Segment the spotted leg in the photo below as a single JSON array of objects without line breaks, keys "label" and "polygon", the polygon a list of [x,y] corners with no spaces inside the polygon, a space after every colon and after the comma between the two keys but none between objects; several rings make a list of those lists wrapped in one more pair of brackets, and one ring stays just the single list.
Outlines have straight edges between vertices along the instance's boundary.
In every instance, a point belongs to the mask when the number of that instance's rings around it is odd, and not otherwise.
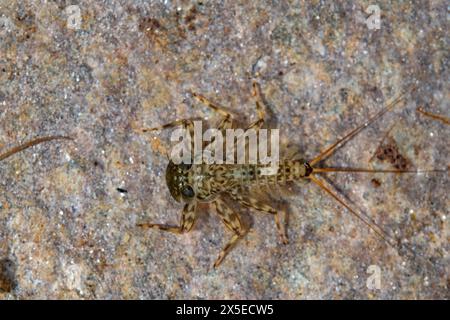
[{"label": "spotted leg", "polygon": [[237,241],[245,235],[245,230],[243,226],[237,213],[232,210],[224,201],[219,198],[213,202],[215,206],[217,213],[221,218],[226,227],[234,233],[232,237],[220,253],[217,259],[214,264],[214,268],[218,267],[225,257],[235,245]]},{"label": "spotted leg", "polygon": [[255,210],[272,214],[274,217],[277,229],[281,240],[283,244],[288,244],[288,240],[286,232],[286,215],[285,211],[280,210],[276,210],[276,209],[267,204],[261,203],[258,199],[247,196],[243,196],[241,190],[234,190],[228,194],[236,201],[245,206],[249,208],[255,209]]},{"label": "spotted leg", "polygon": [[136,225],[143,228],[153,228],[162,230],[178,234],[186,233],[190,231],[194,225],[196,219],[196,215],[195,210],[196,212],[197,201],[192,201],[194,202],[187,203],[184,208],[181,217],[179,226],[168,225],[164,224],[142,223]]}]

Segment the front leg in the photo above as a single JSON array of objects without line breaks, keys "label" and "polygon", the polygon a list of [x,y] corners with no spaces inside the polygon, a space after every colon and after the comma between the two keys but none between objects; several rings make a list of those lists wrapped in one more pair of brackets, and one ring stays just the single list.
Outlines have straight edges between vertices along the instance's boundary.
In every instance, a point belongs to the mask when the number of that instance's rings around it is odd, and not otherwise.
[{"label": "front leg", "polygon": [[187,203],[184,208],[181,216],[180,225],[176,226],[164,224],[142,223],[136,225],[143,228],[154,228],[174,233],[179,234],[186,233],[190,231],[194,225],[196,218],[196,212],[197,201],[192,201],[194,202]]},{"label": "front leg", "polygon": [[221,122],[219,124],[217,128],[219,130],[224,130],[230,128],[231,128],[233,120],[232,114],[228,112],[225,108],[211,101],[202,95],[199,94],[194,92],[191,92],[192,96],[205,105],[209,108],[218,113],[222,116]]},{"label": "front leg", "polygon": [[[190,140],[190,145],[185,145],[186,149],[191,151],[191,156],[193,156],[194,148],[194,121],[200,119],[196,118],[191,118],[189,119],[182,119],[176,120],[158,127],[148,128],[140,128],[139,131],[145,133],[162,130],[176,127],[181,126],[186,130],[188,130],[190,137],[190,139],[183,139],[184,143],[188,144]],[[167,153],[167,149],[164,148],[162,154],[168,159],[170,159],[170,155]]]},{"label": "front leg", "polygon": [[247,128],[247,130],[251,129],[255,129],[257,132],[264,125],[265,119],[265,112],[264,108],[265,106],[262,98],[261,91],[259,84],[255,81],[253,81],[252,86],[252,94],[255,98],[255,102],[257,115],[257,120],[250,124]]}]

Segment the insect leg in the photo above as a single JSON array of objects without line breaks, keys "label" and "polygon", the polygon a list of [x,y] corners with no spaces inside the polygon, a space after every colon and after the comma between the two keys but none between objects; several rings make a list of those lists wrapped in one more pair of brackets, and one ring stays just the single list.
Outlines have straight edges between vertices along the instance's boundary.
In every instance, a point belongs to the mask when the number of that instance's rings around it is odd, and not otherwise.
[{"label": "insect leg", "polygon": [[[217,130],[222,131],[222,135],[226,129],[231,129],[233,122],[233,118],[232,114],[228,112],[225,108],[216,104],[208,99],[202,95],[198,94],[194,92],[191,92],[192,96],[202,103],[215,112],[219,113],[222,117],[221,121],[217,124]],[[216,145],[217,141],[214,136],[209,143],[207,143],[203,146],[205,150],[211,151],[216,150]]]},{"label": "insect leg", "polygon": [[144,133],[150,132],[153,131],[157,131],[165,129],[171,128],[182,125],[185,128],[189,129],[190,132],[194,132],[193,131],[194,126],[193,121],[198,119],[179,119],[161,126],[152,128],[141,128],[140,131]]},{"label": "insect leg", "polygon": [[217,213],[221,218],[226,227],[234,233],[233,237],[229,241],[220,253],[214,264],[214,268],[218,267],[225,257],[235,245],[239,238],[243,237],[245,233],[245,229],[242,224],[240,220],[239,215],[232,210],[224,201],[219,198],[213,202],[215,206]]},{"label": "insect leg", "polygon": [[258,130],[261,128],[265,121],[265,112],[263,107],[264,105],[259,84],[255,81],[253,81],[252,86],[252,94],[255,98],[255,102],[257,115],[258,119],[256,121],[249,125],[250,126],[246,129],[254,129]]},{"label": "insect leg", "polygon": [[206,106],[225,117],[231,117],[231,114],[227,111],[226,111],[224,107],[218,105],[212,102],[208,99],[202,95],[194,92],[190,92],[193,96],[195,98]]},{"label": "insect leg", "polygon": [[[263,107],[264,103],[262,98],[261,95],[260,88],[256,81],[255,80],[252,84],[253,88],[252,91],[252,95],[256,98],[255,102],[257,114],[257,120],[256,120],[248,125],[245,130],[255,130],[257,134],[260,128],[264,125],[265,119],[265,113]],[[238,136],[234,145],[235,149],[237,148],[236,144],[242,136]],[[245,143],[245,147],[247,150],[249,141],[247,140]]]},{"label": "insect leg", "polygon": [[212,102],[202,95],[192,92],[193,97],[205,105],[209,108],[218,113],[223,117],[221,121],[217,127],[218,130],[222,130],[224,129],[231,128],[233,117],[232,119],[232,114],[228,112],[225,108],[216,104]]},{"label": "insect leg", "polygon": [[245,206],[249,208],[255,209],[255,210],[272,214],[274,217],[277,229],[281,240],[283,244],[288,244],[288,238],[286,232],[286,212],[281,210],[277,210],[269,205],[267,204],[261,204],[259,200],[251,197],[245,197],[241,195],[238,191],[235,191],[228,194],[236,201]]},{"label": "insect leg", "polygon": [[[193,156],[194,148],[194,141],[192,138],[194,135],[194,121],[197,120],[201,120],[198,118],[192,118],[188,119],[180,119],[163,125],[158,127],[150,128],[141,128],[138,130],[144,133],[161,130],[175,127],[179,126],[183,126],[183,128],[188,130],[191,138],[190,141],[191,146],[188,146],[188,150],[191,150],[191,156]],[[169,160],[169,155],[166,150],[162,152]],[[182,139],[187,143],[188,143],[187,139]]]},{"label": "insect leg", "polygon": [[197,201],[192,201],[194,202],[187,203],[184,208],[181,217],[179,226],[168,225],[164,224],[142,223],[136,225],[143,228],[153,228],[178,234],[186,233],[190,231],[194,225],[196,219],[196,215],[195,210],[196,212]]}]

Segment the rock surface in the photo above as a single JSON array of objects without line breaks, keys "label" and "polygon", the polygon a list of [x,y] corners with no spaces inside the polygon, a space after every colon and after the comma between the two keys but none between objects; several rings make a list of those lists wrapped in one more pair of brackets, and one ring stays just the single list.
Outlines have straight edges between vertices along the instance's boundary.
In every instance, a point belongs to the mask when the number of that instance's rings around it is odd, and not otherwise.
[{"label": "rock surface", "polygon": [[450,118],[448,82],[448,9],[445,1],[411,2],[383,1],[379,3],[381,21],[377,30],[375,16],[365,12],[370,2],[356,1],[343,5],[328,1],[75,1],[77,7],[67,8],[64,1],[0,1],[0,145],[1,151],[37,136],[64,134],[75,138],[74,142],[54,141],[19,153],[0,162],[0,299],[61,298],[91,299],[220,298],[254,299],[449,298],[449,173],[395,175],[389,174],[329,174],[329,181],[357,208],[410,248],[414,256],[390,247],[335,201],[312,184],[305,184],[271,204],[289,206],[289,245],[280,244],[272,216],[239,208],[251,229],[216,271],[210,267],[230,236],[210,206],[205,205],[194,231],[180,236],[136,228],[137,221],[177,223],[182,206],[171,199],[163,178],[167,160],[160,154],[169,145],[169,133],[139,134],[137,127],[152,127],[180,118],[215,115],[192,99],[189,91],[196,91],[223,105],[248,123],[256,119],[250,81],[255,78],[260,83],[272,125],[280,127],[282,139],[298,147],[308,159],[378,111],[402,91],[417,85],[417,90],[407,94],[404,103],[362,132],[324,162],[323,166],[424,169],[448,167],[450,126],[417,112],[417,108]]}]

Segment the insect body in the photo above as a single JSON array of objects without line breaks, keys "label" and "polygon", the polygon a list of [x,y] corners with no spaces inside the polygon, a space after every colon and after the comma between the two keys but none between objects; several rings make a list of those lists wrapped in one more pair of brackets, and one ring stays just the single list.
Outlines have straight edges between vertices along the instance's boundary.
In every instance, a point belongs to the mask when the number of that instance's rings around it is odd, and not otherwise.
[{"label": "insect body", "polygon": [[[245,191],[256,187],[282,184],[304,180],[310,180],[331,196],[370,228],[381,238],[393,246],[394,239],[371,219],[358,213],[342,200],[338,196],[319,175],[329,172],[349,172],[372,173],[377,172],[396,173],[419,172],[415,170],[380,170],[345,168],[321,168],[315,166],[329,156],[339,147],[348,141],[367,126],[393,108],[403,98],[405,92],[371,118],[364,124],[353,130],[310,161],[294,158],[281,160],[274,166],[269,167],[262,164],[188,164],[182,163],[177,165],[170,160],[166,170],[166,183],[173,198],[177,201],[185,204],[178,227],[164,224],[140,223],[139,226],[146,228],[155,228],[176,233],[186,233],[192,229],[197,218],[196,210],[197,204],[203,202],[212,203],[225,226],[234,233],[232,237],[220,253],[214,264],[216,268],[239,239],[245,235],[246,230],[242,223],[239,215],[226,203],[226,199],[231,199],[235,202],[247,207],[273,215],[280,238],[284,245],[288,243],[285,227],[285,212],[274,208],[270,205],[250,195]],[[222,119],[218,127],[219,131],[231,128],[232,124],[232,116],[221,107],[216,105],[200,95],[194,93],[193,96],[209,107],[222,115]],[[256,107],[258,119],[249,125],[247,129],[259,130],[264,123],[264,116],[263,105],[258,85],[253,83],[253,94],[256,98]],[[144,132],[183,125],[192,132],[193,120],[185,119],[167,124],[159,128],[143,129]]]},{"label": "insect body", "polygon": [[254,187],[260,185],[266,185],[291,182],[307,177],[311,174],[312,169],[308,163],[303,160],[285,160],[275,167],[259,164],[250,165],[216,164],[186,165],[178,166],[171,162],[169,164],[166,175],[167,182],[171,195],[178,201],[184,198],[188,199],[195,196],[198,201],[209,202],[216,198],[223,192],[231,192],[235,189],[241,187]]}]

